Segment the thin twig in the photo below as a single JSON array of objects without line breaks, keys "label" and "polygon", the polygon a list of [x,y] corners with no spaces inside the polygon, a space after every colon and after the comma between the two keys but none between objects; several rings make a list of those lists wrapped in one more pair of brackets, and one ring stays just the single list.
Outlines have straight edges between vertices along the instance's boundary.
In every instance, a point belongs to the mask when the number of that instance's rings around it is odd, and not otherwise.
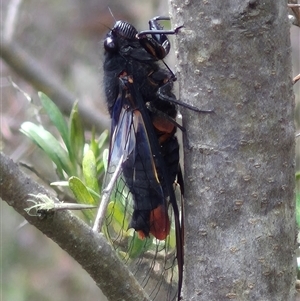
[{"label": "thin twig", "polygon": [[300,74],[299,74],[293,78],[293,84],[294,84],[298,81],[300,80]]},{"label": "thin twig", "polygon": [[93,231],[98,232],[100,231],[102,226],[105,215],[109,201],[112,190],[118,176],[120,172],[123,161],[123,155],[122,155],[117,166],[115,171],[110,181],[105,189],[103,190],[100,204],[95,221],[93,228]]},{"label": "thin twig", "polygon": [[289,0],[288,6],[290,9],[290,10],[293,14],[293,25],[298,26],[300,26],[300,8],[297,0]]},{"label": "thin twig", "polygon": [[19,11],[20,6],[22,2],[22,0],[11,0],[8,5],[7,15],[5,20],[3,34],[3,38],[8,42],[10,42],[12,40],[16,26],[16,22]]},{"label": "thin twig", "polygon": [[46,195],[39,193],[37,195],[33,194],[29,194],[30,197],[33,197],[33,199],[28,199],[27,202],[29,202],[33,204],[33,205],[25,209],[25,210],[29,215],[34,216],[39,216],[43,211],[44,213],[45,214],[50,213],[54,213],[55,211],[70,210],[80,210],[96,208],[98,206],[86,204],[70,203],[58,202],[52,198],[50,198]]}]

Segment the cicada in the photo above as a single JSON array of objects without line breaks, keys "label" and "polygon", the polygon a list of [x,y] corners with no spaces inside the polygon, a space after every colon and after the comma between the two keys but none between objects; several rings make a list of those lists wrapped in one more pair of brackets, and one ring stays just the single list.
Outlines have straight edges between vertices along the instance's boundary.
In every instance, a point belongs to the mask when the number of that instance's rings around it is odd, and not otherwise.
[{"label": "cicada", "polygon": [[[120,257],[129,267],[152,300],[180,300],[183,268],[183,237],[180,202],[183,191],[183,182],[179,162],[179,145],[175,134],[178,127],[182,128],[176,121],[178,101],[172,91],[176,77],[163,60],[170,51],[170,44],[167,35],[178,33],[181,26],[173,30],[164,30],[160,24],[160,20],[170,20],[166,17],[155,17],[149,21],[149,30],[138,32],[134,26],[124,21],[117,21],[104,40],[104,85],[108,109],[111,117],[111,134],[106,177],[103,188],[107,187],[111,177],[116,175],[102,229]],[[194,107],[184,104],[188,108],[197,111]],[[179,195],[179,201],[175,198]]]}]

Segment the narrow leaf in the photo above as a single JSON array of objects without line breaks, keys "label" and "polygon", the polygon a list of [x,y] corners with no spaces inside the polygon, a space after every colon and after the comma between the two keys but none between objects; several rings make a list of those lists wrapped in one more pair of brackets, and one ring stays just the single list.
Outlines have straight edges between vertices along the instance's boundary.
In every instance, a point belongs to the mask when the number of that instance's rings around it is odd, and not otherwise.
[{"label": "narrow leaf", "polygon": [[[78,203],[80,203],[94,205],[96,204],[93,197],[92,196],[85,185],[79,178],[75,177],[71,177],[69,180],[69,187],[73,193]],[[92,210],[88,209],[83,212],[87,218],[91,221],[93,220],[96,213]]]},{"label": "narrow leaf", "polygon": [[108,136],[108,130],[104,130],[106,131],[103,131],[99,137],[98,142],[98,148],[101,149],[102,149],[107,140]]},{"label": "narrow leaf", "polygon": [[51,133],[47,131],[41,126],[37,126],[36,124],[29,122],[24,122],[21,126],[20,131],[34,141],[39,147],[45,151],[45,152],[55,164],[57,167],[59,173],[62,177],[63,174],[62,169],[69,175],[73,174],[72,173],[72,165],[70,161],[67,153],[62,147],[55,137]]},{"label": "narrow leaf", "polygon": [[82,165],[84,178],[87,186],[88,187],[97,192],[99,192],[99,188],[97,176],[97,171],[96,162],[94,154],[91,150],[88,150],[85,154],[83,158]]},{"label": "narrow leaf", "polygon": [[64,117],[57,106],[56,105],[47,95],[41,92],[38,93],[38,94],[40,98],[41,102],[42,105],[50,119],[55,126],[58,130],[69,152],[71,151],[69,139],[67,123]]},{"label": "narrow leaf", "polygon": [[[83,126],[79,115],[78,108],[78,103],[76,102],[73,107],[70,116],[69,126],[70,130],[70,135],[69,139],[70,143],[70,155],[71,155],[77,158],[76,159],[77,163],[81,164],[83,157],[83,153],[85,141],[84,132]],[[72,156],[72,160],[75,159]]]},{"label": "narrow leaf", "polygon": [[99,147],[98,146],[98,142],[95,138],[95,130],[93,127],[92,131],[92,135],[90,140],[90,144],[89,146],[92,151],[93,151],[95,158],[99,158],[98,157],[100,153]]}]

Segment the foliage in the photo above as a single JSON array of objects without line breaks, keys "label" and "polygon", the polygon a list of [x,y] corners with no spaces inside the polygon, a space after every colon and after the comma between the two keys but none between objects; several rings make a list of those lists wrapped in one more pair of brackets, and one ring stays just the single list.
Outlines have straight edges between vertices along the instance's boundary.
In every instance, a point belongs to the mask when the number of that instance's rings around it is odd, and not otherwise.
[{"label": "foliage", "polygon": [[[75,103],[71,112],[68,123],[54,102],[45,94],[39,92],[39,96],[41,101],[42,106],[52,123],[61,135],[57,138],[40,124],[36,124],[31,122],[24,122],[21,126],[21,132],[27,136],[44,151],[55,166],[59,180],[50,184],[52,185],[70,189],[78,204],[90,205],[98,205],[100,198],[101,188],[98,182],[99,178],[103,177],[107,164],[108,150],[104,148],[108,135],[108,131],[104,131],[96,140],[94,130],[92,133],[92,137],[88,143],[85,138],[83,126],[81,122],[77,103]],[[145,249],[149,250],[157,248],[157,241],[149,238],[146,243],[137,236],[132,229],[128,229],[132,212],[127,209],[134,206],[126,206],[125,202],[132,202],[128,197],[129,193],[124,185],[124,181],[118,180],[115,186],[114,190],[124,191],[116,198],[112,198],[107,208],[107,216],[113,216],[110,224],[116,233],[122,232],[127,244],[131,246],[129,252],[125,250],[119,252],[120,257],[125,259],[138,257]],[[83,211],[88,222],[95,221],[96,210],[88,209]],[[168,243],[172,251],[175,247],[175,227],[172,223],[171,233]],[[33,208],[40,209],[47,205],[37,196],[35,197],[43,203],[37,203],[28,209],[30,213]],[[102,229],[108,240],[112,240],[107,231],[106,226]],[[68,193],[68,189],[63,192]]]},{"label": "foliage", "polygon": [[[39,95],[43,109],[45,110],[51,121],[61,136],[57,138],[40,124],[36,124],[31,122],[24,122],[21,126],[21,131],[43,150],[55,165],[57,174],[60,181],[51,184],[65,187],[69,187],[78,203],[93,205],[97,204],[100,197],[100,192],[98,179],[104,175],[104,160],[103,162],[104,147],[109,133],[105,130],[96,140],[94,130],[89,144],[85,138],[84,131],[78,111],[78,103],[74,104],[68,123],[58,108],[51,99],[39,91]],[[94,213],[90,210],[86,210],[85,214],[89,221],[94,219]]]}]

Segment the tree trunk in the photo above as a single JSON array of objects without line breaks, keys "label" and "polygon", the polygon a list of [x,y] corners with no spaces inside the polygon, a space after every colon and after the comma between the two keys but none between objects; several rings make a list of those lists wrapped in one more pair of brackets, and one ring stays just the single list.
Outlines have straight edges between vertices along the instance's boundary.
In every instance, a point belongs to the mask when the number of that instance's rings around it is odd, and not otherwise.
[{"label": "tree trunk", "polygon": [[294,102],[292,90],[290,42],[286,0],[271,1],[245,0],[215,1],[171,0],[173,24],[185,26],[177,37],[178,78],[180,89],[180,100],[203,109],[214,108],[214,113],[202,114],[182,109],[183,124],[187,131],[184,137],[185,171],[185,273],[184,300],[294,300],[296,265],[294,254],[296,240],[294,189],[294,131],[293,116]]}]

